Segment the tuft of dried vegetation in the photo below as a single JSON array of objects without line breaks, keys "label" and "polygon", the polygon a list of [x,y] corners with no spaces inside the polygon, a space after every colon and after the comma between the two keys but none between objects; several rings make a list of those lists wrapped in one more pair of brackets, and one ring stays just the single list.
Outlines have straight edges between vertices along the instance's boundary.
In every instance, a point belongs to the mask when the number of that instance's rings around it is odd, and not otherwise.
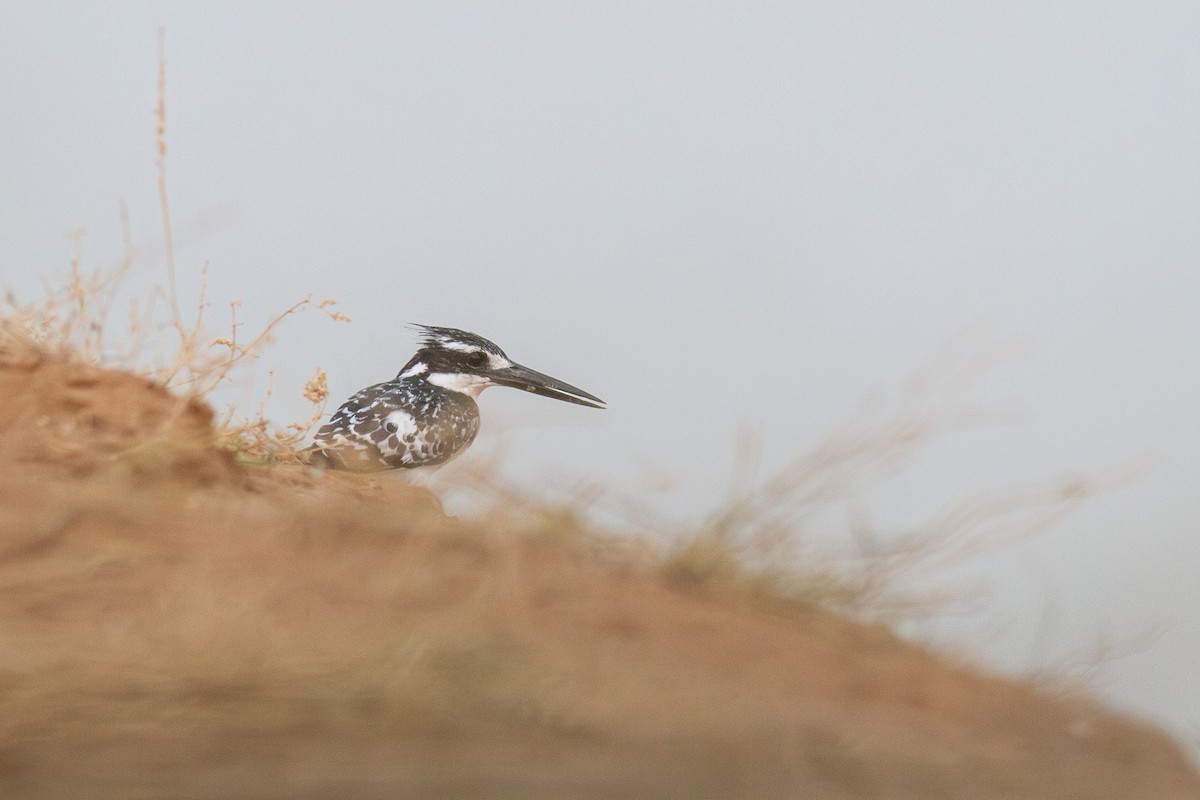
[{"label": "tuft of dried vegetation", "polygon": [[1140,472],[1136,465],[1101,472],[1065,474],[968,496],[906,526],[879,526],[870,512],[872,494],[918,463],[923,453],[950,434],[1005,422],[1012,413],[973,401],[974,389],[997,368],[1023,352],[1017,343],[996,338],[985,331],[968,331],[945,347],[895,390],[881,391],[858,415],[776,472],[760,478],[761,442],[752,432],[741,433],[728,496],[697,520],[667,520],[637,497],[619,496],[606,486],[575,484],[561,491],[535,490],[503,481],[498,464],[479,457],[458,470],[462,489],[474,493],[476,508],[504,508],[504,514],[532,530],[550,530],[556,537],[585,544],[596,530],[606,530],[635,549],[653,548],[659,571],[678,587],[693,591],[736,591],[892,626],[924,620],[980,601],[985,587],[957,588],[945,579],[961,569],[1047,531],[1092,497],[1127,484]]},{"label": "tuft of dried vegetation", "polygon": [[[869,424],[859,424],[837,432],[772,477],[736,495],[697,526],[679,535],[665,568],[673,578],[685,584],[738,584],[868,621],[892,624],[944,612],[962,598],[936,588],[937,579],[966,564],[1042,533],[1094,495],[1121,483],[1128,476],[1066,476],[966,498],[918,523],[901,529],[880,530],[867,510],[869,493],[911,461],[941,432],[936,419],[902,415]],[[831,549],[830,541],[850,544]]]},{"label": "tuft of dried vegetation", "polygon": [[[271,317],[257,332],[247,335],[238,314],[241,301],[230,301],[227,333],[216,336],[209,327],[208,264],[200,266],[198,301],[190,318],[181,311],[177,282],[172,219],[167,180],[166,64],[161,29],[159,47],[158,99],[155,108],[158,190],[166,286],[156,285],[138,294],[131,276],[148,258],[151,249],[135,247],[127,208],[122,202],[120,219],[126,251],[118,263],[105,267],[86,267],[82,258],[82,230],[74,233],[75,252],[63,281],[45,283],[42,298],[22,302],[10,289],[0,319],[0,356],[6,363],[35,361],[45,357],[84,364],[116,367],[151,380],[188,401],[203,402],[247,364],[258,358],[286,319],[306,311],[315,311],[336,322],[351,322],[332,299],[316,300],[310,293]],[[297,449],[323,415],[328,396],[325,374],[318,368],[300,392],[314,409],[309,419],[278,427],[265,417],[265,407],[275,388],[273,379],[255,414],[241,417],[230,407],[218,427],[218,441],[244,463],[295,462]],[[118,304],[127,305],[124,326],[117,321]]]}]

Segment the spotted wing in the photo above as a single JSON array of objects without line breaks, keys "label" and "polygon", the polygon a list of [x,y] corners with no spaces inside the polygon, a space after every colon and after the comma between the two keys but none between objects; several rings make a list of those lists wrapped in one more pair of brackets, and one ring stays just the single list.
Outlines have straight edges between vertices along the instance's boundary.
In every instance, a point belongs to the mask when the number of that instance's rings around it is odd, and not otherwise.
[{"label": "spotted wing", "polygon": [[315,435],[310,462],[336,468],[358,471],[374,471],[437,465],[450,460],[470,444],[478,430],[478,412],[472,399],[455,394],[438,393],[420,383],[393,381],[366,388],[346,401]]}]

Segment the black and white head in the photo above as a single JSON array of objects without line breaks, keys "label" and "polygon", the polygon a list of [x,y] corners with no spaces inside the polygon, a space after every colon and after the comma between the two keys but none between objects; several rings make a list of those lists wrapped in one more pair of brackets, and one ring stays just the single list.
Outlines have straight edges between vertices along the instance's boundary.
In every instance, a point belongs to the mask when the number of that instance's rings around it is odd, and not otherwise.
[{"label": "black and white head", "polygon": [[403,380],[421,380],[442,388],[475,397],[488,386],[506,386],[565,401],[595,408],[604,408],[604,401],[583,390],[514,362],[493,342],[470,332],[452,328],[422,325],[413,325],[421,334],[421,347],[396,378]]}]

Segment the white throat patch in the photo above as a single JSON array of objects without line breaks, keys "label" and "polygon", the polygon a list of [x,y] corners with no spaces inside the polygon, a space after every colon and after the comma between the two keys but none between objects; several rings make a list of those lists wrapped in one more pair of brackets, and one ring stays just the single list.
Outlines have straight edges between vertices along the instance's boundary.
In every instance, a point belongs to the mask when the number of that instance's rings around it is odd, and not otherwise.
[{"label": "white throat patch", "polygon": [[487,378],[481,376],[461,373],[446,373],[436,372],[429,374],[426,379],[429,383],[451,391],[458,392],[476,398],[482,390],[493,385]]}]

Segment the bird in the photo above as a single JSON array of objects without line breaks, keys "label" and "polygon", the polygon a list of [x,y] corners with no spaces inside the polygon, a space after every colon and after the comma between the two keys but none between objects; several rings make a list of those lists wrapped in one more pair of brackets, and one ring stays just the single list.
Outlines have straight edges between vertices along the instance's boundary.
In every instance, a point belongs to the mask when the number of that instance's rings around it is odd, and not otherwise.
[{"label": "bird", "polygon": [[420,335],[420,347],[394,379],[364,388],[345,401],[315,435],[313,445],[306,451],[310,466],[366,473],[440,466],[464,452],[474,440],[481,422],[476,397],[489,386],[506,386],[593,408],[606,408],[605,401],[583,390],[512,361],[496,343],[470,332],[454,328],[413,324]]}]

